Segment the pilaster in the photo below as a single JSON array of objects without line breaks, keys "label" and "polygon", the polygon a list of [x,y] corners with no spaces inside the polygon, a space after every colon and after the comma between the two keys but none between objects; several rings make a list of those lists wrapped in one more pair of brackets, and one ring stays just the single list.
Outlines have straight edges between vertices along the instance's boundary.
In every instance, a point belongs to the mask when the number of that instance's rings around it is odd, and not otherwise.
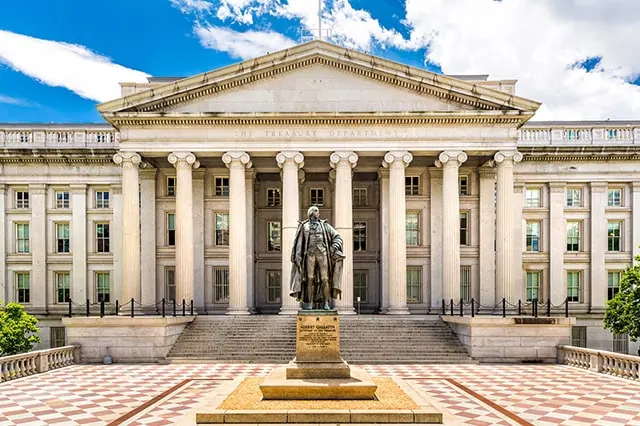
[{"label": "pilaster", "polygon": [[30,277],[30,302],[34,312],[43,312],[46,308],[46,283],[48,282],[46,274],[46,259],[47,255],[46,248],[46,209],[46,185],[42,184],[30,184],[29,188],[30,202],[32,215],[30,227],[30,248],[32,259],[32,269]]},{"label": "pilaster", "polygon": [[140,189],[141,195],[140,212],[142,218],[141,225],[141,298],[143,304],[147,306],[153,305],[158,302],[157,293],[158,281],[157,283],[156,268],[157,263],[156,254],[156,189],[157,169],[148,167],[140,170]]},{"label": "pilaster", "polygon": [[71,236],[72,269],[70,295],[71,299],[77,303],[83,303],[89,296],[87,281],[87,184],[73,184],[71,187],[71,199],[72,213]]},{"label": "pilaster", "polygon": [[607,237],[607,223],[605,215],[605,211],[607,204],[607,182],[590,182],[591,200],[591,245],[590,249],[591,255],[591,277],[590,298],[591,312],[603,313],[606,305],[607,291],[608,286],[605,256]]},{"label": "pilaster", "polygon": [[[564,273],[564,253],[566,249],[566,226],[564,216],[564,208],[566,193],[566,182],[549,182],[550,204],[550,226],[548,232],[549,244],[550,279],[549,284],[551,303],[557,305],[563,303],[566,298],[566,289]],[[547,298],[544,294],[542,298]]]},{"label": "pilaster", "polygon": [[640,255],[640,182],[636,181],[632,183],[632,251],[633,257],[632,261],[635,262],[636,258]]},{"label": "pilaster", "polygon": [[479,169],[480,189],[480,230],[480,248],[479,256],[480,270],[479,293],[481,306],[492,307],[496,305],[496,283],[495,279],[496,267],[495,245],[496,231],[495,222],[496,218],[495,197],[496,174],[494,169],[487,167],[483,167]]},{"label": "pilaster", "polygon": [[0,298],[6,302],[10,301],[7,283],[6,260],[6,231],[7,227],[6,216],[6,189],[4,184],[0,184]]},{"label": "pilaster", "polygon": [[[247,229],[246,238],[247,250],[247,305],[250,312],[254,312],[255,308],[255,296],[254,279],[255,275],[254,232],[255,211],[254,204],[254,182],[256,174],[254,169],[245,170],[246,201]],[[285,294],[284,287],[281,285],[281,301]]]},{"label": "pilaster", "polygon": [[523,270],[523,263],[524,231],[523,227],[524,187],[524,182],[515,181],[513,188],[512,210],[513,216],[513,228],[512,239],[513,255],[512,259],[513,269],[513,281],[511,286],[512,298],[515,301],[524,299],[523,294],[524,285]]},{"label": "pilaster", "polygon": [[[110,188],[112,199],[112,208],[113,214],[112,218],[113,228],[113,268],[110,275],[110,280],[112,299],[111,303],[115,303],[115,300],[122,301],[123,257],[123,205],[122,184],[112,184]],[[95,277],[91,277],[91,285],[95,287]]]},{"label": "pilaster", "polygon": [[381,313],[387,313],[389,306],[389,219],[389,200],[390,196],[389,189],[389,170],[381,167],[378,172],[378,176],[380,184],[380,240],[381,260],[380,264],[381,284]]},{"label": "pilaster", "polygon": [[194,308],[198,311],[204,311],[205,303],[205,244],[204,240],[205,218],[205,209],[204,205],[205,191],[205,169],[198,169],[193,171],[193,226],[194,238],[193,242],[194,250]]},{"label": "pilaster", "polygon": [[442,169],[435,167],[429,167],[430,180],[430,226],[431,236],[430,241],[432,242],[430,250],[430,277],[431,311],[440,311],[443,297],[443,283],[442,266],[443,262],[442,251],[442,224],[443,216],[442,212],[443,204],[443,195],[442,188],[443,178]]}]

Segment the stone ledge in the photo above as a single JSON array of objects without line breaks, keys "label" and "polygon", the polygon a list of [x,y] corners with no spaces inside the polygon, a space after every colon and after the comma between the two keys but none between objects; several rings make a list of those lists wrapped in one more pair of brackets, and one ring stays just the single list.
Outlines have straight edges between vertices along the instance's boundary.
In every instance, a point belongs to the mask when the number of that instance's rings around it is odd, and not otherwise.
[{"label": "stone ledge", "polygon": [[197,316],[178,316],[174,317],[148,316],[140,316],[132,318],[128,316],[106,316],[104,317],[62,317],[62,323],[67,327],[164,327],[191,323]]},{"label": "stone ledge", "polygon": [[213,410],[208,412],[196,413],[196,424],[203,424],[272,423],[291,424],[309,423],[313,424],[326,423],[358,424],[363,423],[425,424],[443,424],[443,414],[435,410],[431,411],[423,408],[411,410],[331,410],[327,409],[321,410]]}]

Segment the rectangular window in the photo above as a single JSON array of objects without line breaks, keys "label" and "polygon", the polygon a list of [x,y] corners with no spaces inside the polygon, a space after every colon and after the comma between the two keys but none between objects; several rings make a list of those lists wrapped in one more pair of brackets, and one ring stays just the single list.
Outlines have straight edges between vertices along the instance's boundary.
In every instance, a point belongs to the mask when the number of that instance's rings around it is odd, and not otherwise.
[{"label": "rectangular window", "polygon": [[50,344],[51,348],[57,348],[61,347],[66,346],[66,338],[65,327],[50,327]]},{"label": "rectangular window", "polygon": [[629,354],[629,339],[627,334],[623,333],[613,333],[613,352],[624,354]]},{"label": "rectangular window", "polygon": [[106,209],[110,208],[110,193],[107,191],[96,191],[95,195],[96,199],[95,201],[95,205],[97,209]]},{"label": "rectangular window", "polygon": [[531,222],[527,221],[526,226],[526,252],[540,252],[540,222]]},{"label": "rectangular window", "polygon": [[572,326],[571,331],[571,346],[581,347],[586,348],[587,346],[587,326]]},{"label": "rectangular window", "polygon": [[67,191],[57,191],[55,192],[56,202],[56,208],[64,209],[69,208],[69,192]]},{"label": "rectangular window", "polygon": [[419,246],[419,213],[406,213],[406,246]]},{"label": "rectangular window", "polygon": [[20,303],[26,304],[30,303],[30,272],[17,272],[15,276],[16,278],[17,302]]},{"label": "rectangular window", "polygon": [[608,300],[612,300],[619,291],[620,287],[621,271],[608,271],[607,276],[608,274]]},{"label": "rectangular window", "polygon": [[566,198],[567,196],[566,203],[567,207],[581,207],[581,189],[577,188],[568,188],[566,191]]},{"label": "rectangular window", "polygon": [[568,252],[576,252],[580,251],[580,222],[572,221],[568,221],[566,224],[567,251]]},{"label": "rectangular window", "polygon": [[229,246],[229,214],[225,213],[218,213],[214,216],[216,217],[215,244],[217,246]]},{"label": "rectangular window", "polygon": [[96,245],[98,253],[110,253],[110,225],[107,223],[97,223],[96,226]]},{"label": "rectangular window", "polygon": [[15,194],[15,208],[18,209],[27,209],[30,207],[29,200],[29,192],[27,191],[16,191]]},{"label": "rectangular window", "polygon": [[580,272],[576,271],[567,271],[567,298],[569,302],[576,302],[576,303],[580,302]]},{"label": "rectangular window", "polygon": [[608,222],[608,251],[621,251],[621,226],[622,222],[617,221],[615,222]]},{"label": "rectangular window", "polygon": [[407,267],[406,274],[406,279],[407,303],[422,303],[422,267]]},{"label": "rectangular window", "polygon": [[310,203],[312,206],[316,206],[321,207],[324,205],[324,190],[321,188],[311,188],[310,191]]},{"label": "rectangular window", "polygon": [[70,272],[55,272],[56,288],[56,299],[57,303],[68,303],[70,296]]},{"label": "rectangular window", "polygon": [[459,176],[459,195],[464,196],[469,195],[469,177],[467,176]]},{"label": "rectangular window", "polygon": [[267,240],[268,246],[268,251],[281,251],[281,221],[271,221],[267,222],[268,242]]},{"label": "rectangular window", "polygon": [[354,293],[354,302],[358,302],[358,299],[362,303],[367,303],[368,287],[368,280],[367,271],[354,271],[353,283]]},{"label": "rectangular window", "polygon": [[420,180],[419,176],[406,176],[405,179],[405,195],[419,195],[420,184]]},{"label": "rectangular window", "polygon": [[70,253],[70,246],[69,223],[56,223],[56,253]]},{"label": "rectangular window", "polygon": [[175,220],[175,214],[173,213],[168,213],[167,216],[167,246],[175,246],[176,241]]},{"label": "rectangular window", "polygon": [[608,189],[608,206],[611,207],[620,207],[622,204],[622,189],[620,188],[610,188],[612,189]]},{"label": "rectangular window", "polygon": [[267,303],[281,303],[281,271],[267,271]]},{"label": "rectangular window", "polygon": [[175,267],[165,267],[165,302],[173,301],[176,300],[176,292],[175,271]]},{"label": "rectangular window", "polygon": [[468,219],[469,213],[467,212],[460,212],[460,245],[467,245],[469,244],[468,239]]},{"label": "rectangular window", "polygon": [[215,195],[218,196],[228,196],[229,194],[229,178],[227,177],[215,177],[214,181],[215,185]]},{"label": "rectangular window", "polygon": [[110,303],[110,272],[96,272],[95,276],[96,282],[96,290],[97,302],[101,302]]},{"label": "rectangular window", "polygon": [[526,189],[525,202],[525,206],[529,208],[536,208],[541,207],[541,192],[540,188],[533,188],[531,189]]},{"label": "rectangular window", "polygon": [[29,223],[17,223],[16,226],[16,249],[17,253],[30,253],[30,242]]},{"label": "rectangular window", "polygon": [[281,193],[279,188],[268,188],[267,191],[267,206],[270,207],[276,207],[281,206]]},{"label": "rectangular window", "polygon": [[353,191],[353,206],[356,207],[363,207],[367,206],[368,202],[367,201],[367,189],[365,188],[354,188]]},{"label": "rectangular window", "polygon": [[228,303],[229,293],[229,272],[228,268],[224,267],[217,267],[213,269],[214,287],[214,303]]},{"label": "rectangular window", "polygon": [[472,298],[471,287],[471,279],[470,274],[471,270],[470,266],[461,266],[460,271],[460,291],[461,297],[465,303],[470,303]]},{"label": "rectangular window", "polygon": [[367,251],[367,222],[353,222],[353,251]]},{"label": "rectangular window", "polygon": [[166,193],[168,197],[175,197],[176,195],[176,177],[167,177],[167,182]]},{"label": "rectangular window", "polygon": [[539,270],[534,272],[526,272],[526,301],[530,302],[534,300],[540,300],[540,274]]}]

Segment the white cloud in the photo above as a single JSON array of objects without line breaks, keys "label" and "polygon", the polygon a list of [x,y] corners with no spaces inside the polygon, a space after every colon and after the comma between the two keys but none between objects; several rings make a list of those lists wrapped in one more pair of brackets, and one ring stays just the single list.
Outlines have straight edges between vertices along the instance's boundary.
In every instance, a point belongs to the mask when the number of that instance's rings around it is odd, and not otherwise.
[{"label": "white cloud", "polygon": [[183,13],[189,13],[194,12],[199,13],[206,12],[212,9],[213,4],[208,1],[204,0],[170,0],[172,5],[177,8]]},{"label": "white cloud", "polygon": [[200,41],[204,47],[220,51],[226,52],[233,57],[243,59],[248,59],[259,56],[291,46],[295,44],[295,42],[279,33],[270,31],[254,31],[238,32],[227,28],[212,26],[196,26],[194,30]]},{"label": "white cloud", "polygon": [[103,102],[120,97],[119,82],[145,82],[148,74],[112,63],[108,58],[95,53],[83,46],[35,38],[11,32],[0,30],[0,62],[5,64],[18,71],[50,86],[66,88],[85,98]]},{"label": "white cloud", "polygon": [[27,101],[23,99],[13,97],[5,95],[0,94],[0,104],[6,104],[20,106],[30,106],[31,104]]}]

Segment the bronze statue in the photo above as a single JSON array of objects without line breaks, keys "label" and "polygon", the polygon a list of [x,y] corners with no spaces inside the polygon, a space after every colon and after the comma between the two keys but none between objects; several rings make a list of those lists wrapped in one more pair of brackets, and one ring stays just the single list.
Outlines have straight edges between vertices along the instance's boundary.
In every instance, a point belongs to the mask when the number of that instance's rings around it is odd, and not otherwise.
[{"label": "bronze statue", "polygon": [[291,258],[292,264],[292,270],[290,288],[290,295],[302,303],[302,309],[307,310],[317,308],[327,310],[331,309],[331,300],[341,298],[341,290],[342,264],[345,257],[343,253],[343,240],[336,230],[324,220],[320,219],[318,207],[313,206],[308,209],[308,219],[299,223],[294,241]]}]

